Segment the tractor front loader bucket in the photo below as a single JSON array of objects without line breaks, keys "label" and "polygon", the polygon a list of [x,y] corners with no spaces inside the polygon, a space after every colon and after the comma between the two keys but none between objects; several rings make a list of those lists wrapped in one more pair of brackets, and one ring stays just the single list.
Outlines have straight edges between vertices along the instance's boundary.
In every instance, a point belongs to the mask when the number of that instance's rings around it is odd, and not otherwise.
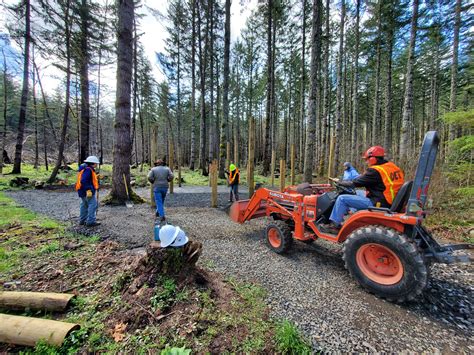
[{"label": "tractor front loader bucket", "polygon": [[266,216],[267,203],[267,199],[269,194],[269,190],[262,188],[255,192],[250,200],[242,200],[234,202],[230,208],[229,213],[229,217],[235,222],[239,223],[243,223],[247,221],[252,219]]}]

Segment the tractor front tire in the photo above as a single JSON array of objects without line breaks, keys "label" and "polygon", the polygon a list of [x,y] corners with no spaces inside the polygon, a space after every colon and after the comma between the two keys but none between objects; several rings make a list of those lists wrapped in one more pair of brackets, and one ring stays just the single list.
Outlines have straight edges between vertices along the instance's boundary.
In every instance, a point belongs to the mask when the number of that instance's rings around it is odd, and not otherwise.
[{"label": "tractor front tire", "polygon": [[354,230],[343,244],[343,257],[346,267],[350,273],[365,289],[379,297],[384,298],[390,301],[399,303],[412,300],[421,293],[428,283],[428,268],[414,242],[410,241],[407,236],[384,226],[373,225]]},{"label": "tractor front tire", "polygon": [[272,222],[267,226],[265,231],[266,235],[267,242],[270,248],[275,252],[279,254],[284,254],[289,250],[293,243],[293,239],[291,230],[287,223],[281,220],[277,220]]}]

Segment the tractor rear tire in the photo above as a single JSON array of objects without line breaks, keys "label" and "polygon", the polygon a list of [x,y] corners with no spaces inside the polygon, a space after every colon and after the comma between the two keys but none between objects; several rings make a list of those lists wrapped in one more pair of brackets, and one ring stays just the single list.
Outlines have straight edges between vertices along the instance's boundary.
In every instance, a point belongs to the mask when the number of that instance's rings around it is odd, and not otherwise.
[{"label": "tractor rear tire", "polygon": [[287,252],[291,247],[293,243],[292,231],[286,222],[279,220],[277,220],[272,222],[267,226],[265,231],[266,235],[267,243],[271,249],[275,252],[279,254],[283,254]]},{"label": "tractor rear tire", "polygon": [[343,257],[346,268],[350,273],[365,289],[379,297],[384,298],[390,301],[399,303],[412,300],[417,296],[422,293],[428,282],[429,267],[425,262],[415,243],[410,241],[408,237],[391,228],[376,225],[372,225],[354,230],[343,244]]}]

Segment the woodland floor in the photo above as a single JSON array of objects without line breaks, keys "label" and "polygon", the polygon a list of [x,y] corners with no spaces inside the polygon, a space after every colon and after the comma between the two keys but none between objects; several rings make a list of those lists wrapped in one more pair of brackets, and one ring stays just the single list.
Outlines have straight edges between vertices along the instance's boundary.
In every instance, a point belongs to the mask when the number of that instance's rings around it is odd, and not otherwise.
[{"label": "woodland floor", "polygon": [[[168,221],[186,231],[190,238],[204,243],[203,254],[198,264],[215,272],[242,282],[250,282],[264,287],[271,316],[291,320],[310,340],[314,350],[325,351],[397,352],[401,351],[430,352],[474,352],[474,266],[470,264],[443,265],[437,264],[432,267],[432,280],[423,295],[409,304],[397,305],[383,301],[363,291],[345,270],[338,247],[322,241],[307,245],[296,243],[288,255],[282,256],[270,251],[263,238],[264,218],[241,225],[231,222],[222,208],[210,209],[210,196],[203,187],[179,189],[174,195],[168,195],[166,202]],[[153,213],[147,204],[136,205],[132,208],[100,206],[98,217],[102,225],[92,230],[76,227],[79,201],[74,192],[30,191],[18,191],[7,193],[20,204],[34,211],[68,223],[72,231],[97,235],[102,239],[118,242],[123,254],[140,253],[152,239]],[[225,207],[228,195],[222,191],[219,195],[219,205]],[[136,189],[141,196],[148,197],[148,189]]]}]

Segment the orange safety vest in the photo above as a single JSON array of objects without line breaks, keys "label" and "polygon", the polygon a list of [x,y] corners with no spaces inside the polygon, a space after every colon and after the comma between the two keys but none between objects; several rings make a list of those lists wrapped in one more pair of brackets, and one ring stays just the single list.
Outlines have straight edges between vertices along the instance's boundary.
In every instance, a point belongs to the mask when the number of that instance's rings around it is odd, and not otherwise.
[{"label": "orange safety vest", "polygon": [[96,173],[93,168],[87,167],[86,168],[80,171],[77,176],[77,180],[76,182],[75,189],[77,192],[80,188],[81,190],[81,181],[82,175],[86,169],[90,169],[92,174],[92,183],[96,191],[97,190],[99,189],[99,185],[98,178]]},{"label": "orange safety vest", "polygon": [[385,186],[385,189],[383,193],[386,200],[391,206],[395,197],[404,182],[404,174],[402,170],[392,162],[388,162],[382,165],[378,165],[370,166],[370,168],[373,168],[378,171],[382,178],[382,180]]},{"label": "orange safety vest", "polygon": [[[237,167],[234,171],[230,171],[229,176],[229,184],[233,184],[235,179],[236,179],[237,175],[239,172],[238,168]],[[239,181],[236,182],[239,183]]]}]

